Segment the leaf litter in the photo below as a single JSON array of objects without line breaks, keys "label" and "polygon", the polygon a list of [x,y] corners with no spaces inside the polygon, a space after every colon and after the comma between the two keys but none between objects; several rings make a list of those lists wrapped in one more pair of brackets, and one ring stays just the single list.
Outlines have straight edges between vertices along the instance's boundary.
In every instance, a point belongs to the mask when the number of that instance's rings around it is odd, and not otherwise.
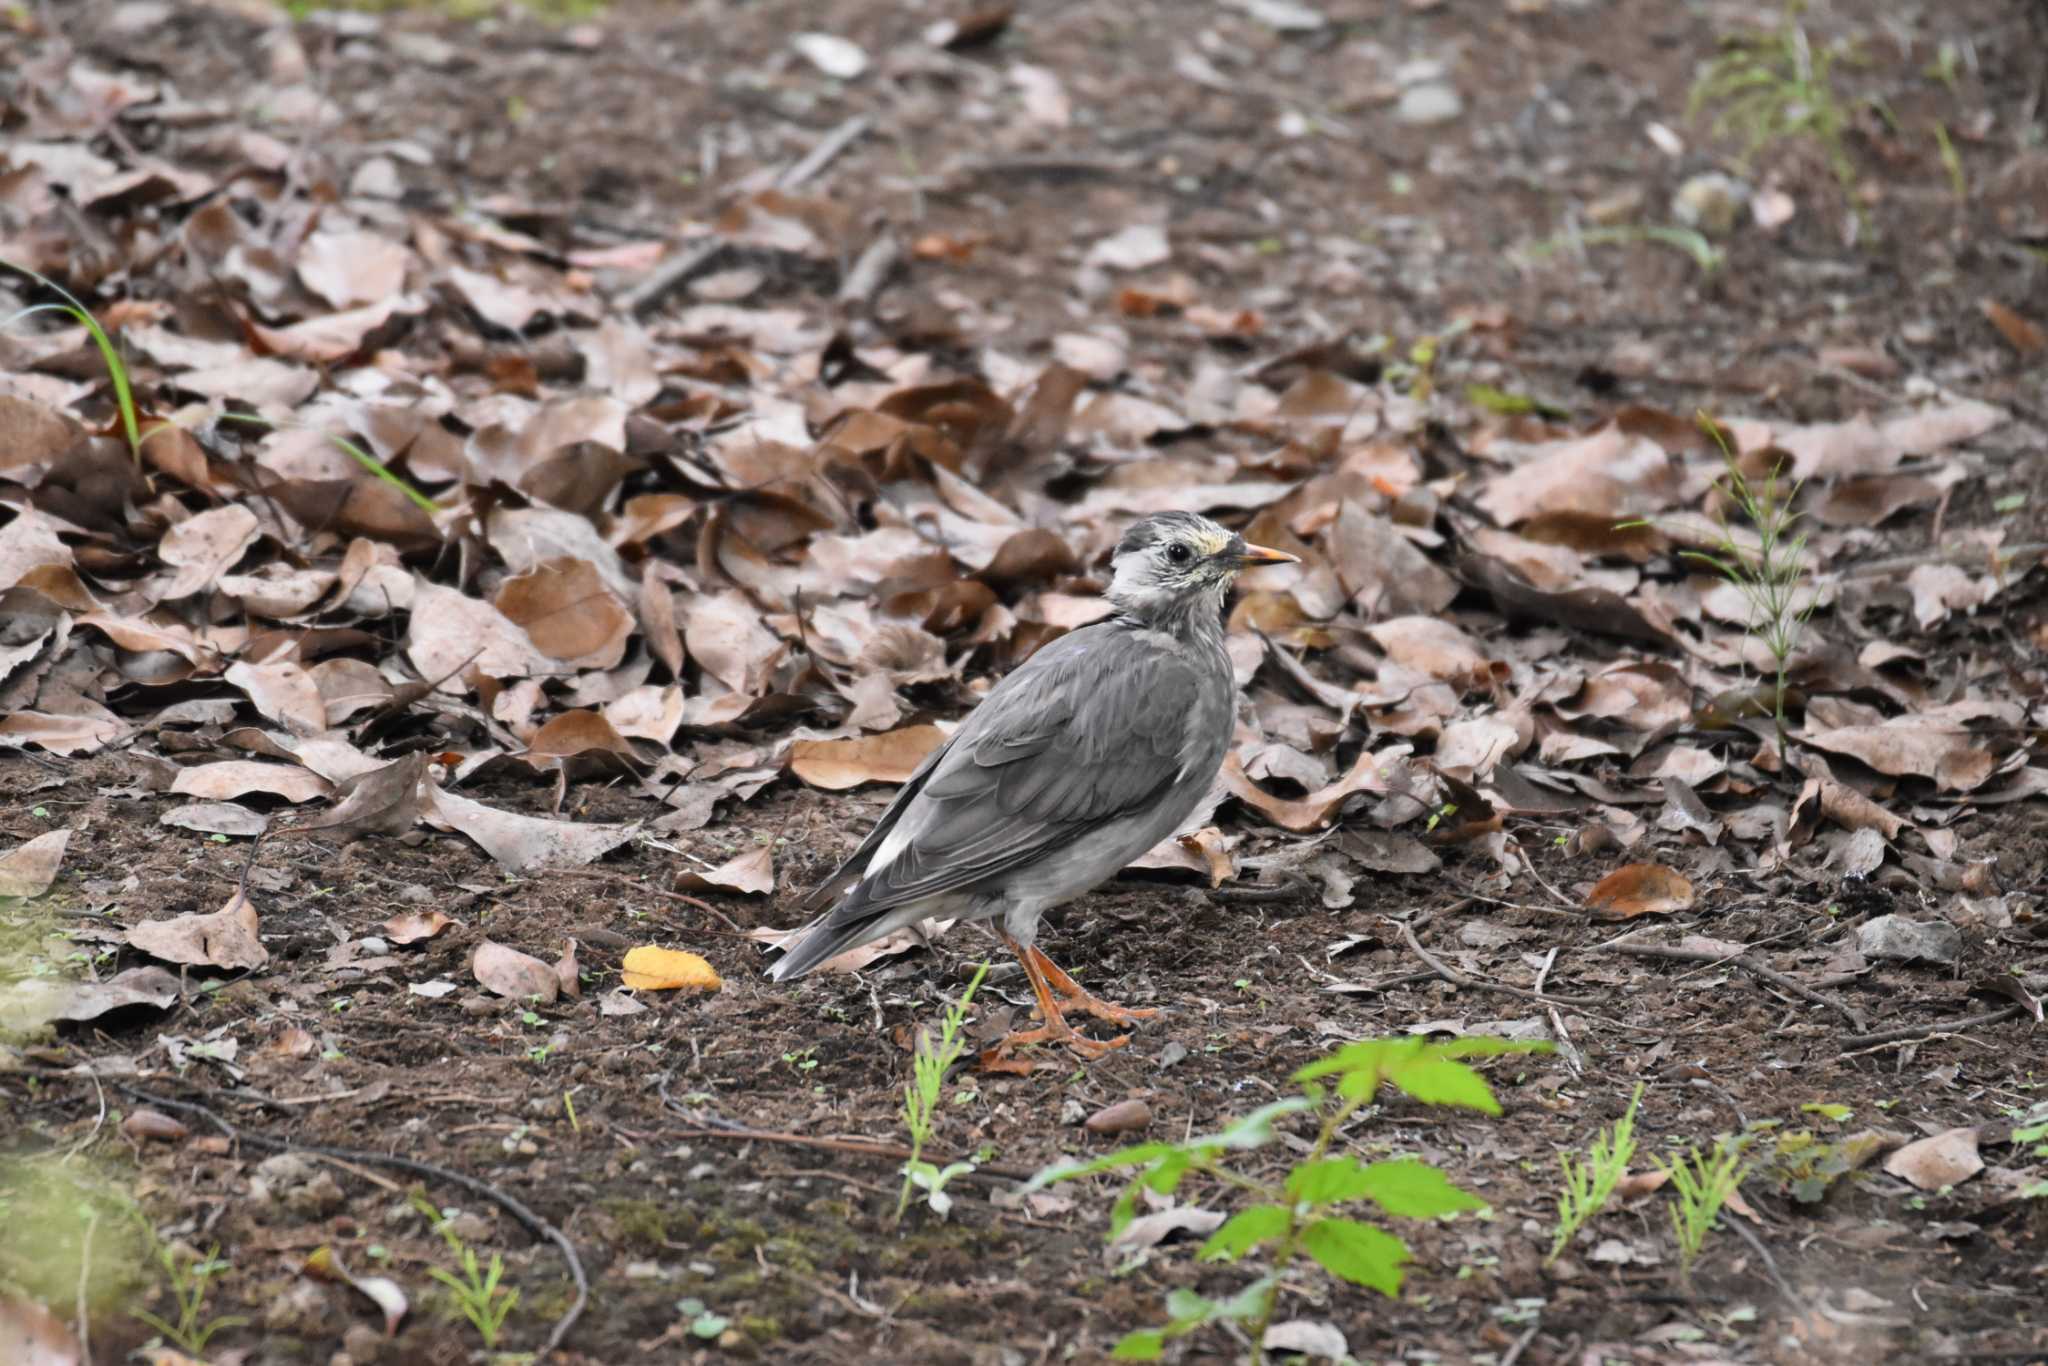
[{"label": "leaf litter", "polygon": [[[1404,371],[1235,286],[1226,248],[1153,212],[1083,215],[1062,247],[1072,289],[1053,325],[979,301],[951,275],[1012,248],[994,222],[924,232],[843,315],[789,304],[791,278],[835,291],[866,230],[839,188],[741,181],[662,250],[507,197],[468,213],[386,192],[407,153],[328,184],[286,173],[294,153],[234,105],[106,104],[92,65],[54,64],[46,96],[16,104],[0,230],[10,262],[61,275],[117,333],[147,425],[139,463],[119,439],[113,376],[82,362],[84,331],[44,315],[11,325],[1,350],[0,605],[27,628],[0,640],[0,747],[125,766],[132,793],[186,797],[173,826],[282,848],[323,837],[372,858],[425,841],[467,840],[511,878],[618,865],[648,836],[702,836],[674,885],[771,920],[853,841],[794,855],[765,840],[797,783],[871,815],[1001,673],[1100,613],[1107,554],[1130,515],[1166,507],[1203,508],[1301,556],[1301,566],[1249,575],[1231,615],[1230,653],[1245,688],[1226,776],[1195,824],[1135,862],[1133,875],[1189,895],[1299,890],[1340,911],[1361,881],[1445,874],[1476,897],[1621,918],[1724,913],[1765,876],[1849,900],[1876,885],[2011,945],[2039,911],[1957,858],[1984,812],[2044,796],[2039,675],[1989,665],[1992,622],[2039,594],[2040,549],[1994,525],[1984,498],[2022,413],[1923,384],[1883,384],[1829,420],[1793,420],[1733,389],[1710,439],[1687,413],[1595,398],[1565,408],[1472,402],[1529,324],[1506,313],[1437,340],[1428,372]],[[1751,609],[1691,553],[1752,542],[1716,493],[1721,438],[1744,469],[1784,458],[1812,532],[1799,565],[1809,619],[1785,741],[1765,733]],[[296,916],[254,877],[218,912],[122,921],[136,955],[277,981],[290,972],[263,945]],[[500,996],[553,1000],[607,953],[586,941],[473,941],[458,917],[415,910],[383,922],[383,938],[423,958],[456,939]],[[870,34],[806,32],[782,40],[802,80],[868,87],[931,70]],[[1075,127],[1087,84],[1047,61],[1010,63],[982,94],[1028,130]],[[73,1019],[176,1000],[160,967],[78,984]],[[50,890],[63,831],[0,861],[7,896]],[[841,956],[834,971],[899,973],[943,923]],[[2039,326],[1986,297],[1989,344],[2037,355]],[[648,306],[625,306],[662,268],[702,249],[714,264]],[[66,114],[85,107],[166,139],[149,155]],[[315,127],[327,96],[273,86],[282,121]],[[1009,27],[1009,15],[948,19],[940,49]],[[577,1009],[622,1020],[637,1003],[607,994]],[[1556,836],[1568,860],[1516,856]],[[752,959],[712,947],[735,978]],[[1864,663],[1864,640],[1903,651]]]}]

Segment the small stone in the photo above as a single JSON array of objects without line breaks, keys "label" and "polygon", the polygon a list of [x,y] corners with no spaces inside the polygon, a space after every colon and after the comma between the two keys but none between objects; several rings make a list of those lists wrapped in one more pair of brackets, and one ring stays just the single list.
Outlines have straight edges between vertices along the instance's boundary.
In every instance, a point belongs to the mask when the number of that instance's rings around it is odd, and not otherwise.
[{"label": "small stone", "polygon": [[1395,116],[1398,121],[1409,125],[1426,126],[1444,123],[1458,118],[1463,112],[1462,98],[1454,87],[1444,82],[1428,82],[1403,89],[1396,106]]},{"label": "small stone", "polygon": [[383,1336],[366,1323],[357,1322],[350,1325],[343,1335],[343,1348],[352,1360],[362,1366],[368,1366],[380,1360],[383,1354]]},{"label": "small stone", "polygon": [[1673,198],[1672,213],[1679,222],[1713,237],[1725,236],[1731,231],[1748,204],[1752,192],[1746,184],[1720,172],[1709,172],[1693,176],[1683,183]]},{"label": "small stone", "polygon": [[1087,1117],[1088,1112],[1085,1106],[1076,1098],[1070,1096],[1064,1100],[1061,1112],[1061,1124],[1066,1125],[1074,1125],[1082,1123]]},{"label": "small stone", "polygon": [[264,1309],[264,1327],[272,1335],[316,1339],[329,1336],[332,1330],[330,1305],[324,1287],[304,1279],[295,1281],[279,1293]]},{"label": "small stone", "polygon": [[1858,931],[1858,949],[1868,959],[1953,965],[1959,960],[1963,947],[1961,934],[1954,926],[1944,922],[1917,922],[1898,915],[1886,915],[1867,922]]},{"label": "small stone", "polygon": [[1084,1129],[1093,1134],[1103,1135],[1130,1132],[1144,1129],[1152,1122],[1153,1113],[1148,1103],[1142,1098],[1131,1098],[1106,1106],[1087,1117],[1083,1124]]},{"label": "small stone", "polygon": [[293,1217],[304,1219],[323,1218],[345,1204],[345,1194],[331,1173],[303,1156],[287,1152],[273,1155],[259,1164],[250,1182],[249,1197],[253,1205],[274,1207]]}]

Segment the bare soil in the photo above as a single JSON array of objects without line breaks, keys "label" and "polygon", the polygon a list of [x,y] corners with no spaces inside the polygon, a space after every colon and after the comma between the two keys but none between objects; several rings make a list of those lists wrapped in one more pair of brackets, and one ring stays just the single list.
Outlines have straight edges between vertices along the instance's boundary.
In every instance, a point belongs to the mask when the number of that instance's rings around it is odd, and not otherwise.
[{"label": "bare soil", "polygon": [[[1612,1211],[1546,1270],[1558,1150],[1580,1149],[1643,1080],[1643,1152],[1661,1155],[1766,1120],[1829,1147],[1865,1127],[1913,1137],[1971,1124],[1995,1167],[2024,1172],[1997,1125],[2040,1099],[2048,1053],[2027,1018],[1892,1044],[1851,1038],[1996,1010],[1977,983],[2048,967],[2038,902],[2048,878],[2048,829],[2031,803],[1983,809],[1960,824],[1959,862],[1991,861],[2014,923],[1969,927],[1959,966],[1828,966],[1867,919],[1951,904],[1907,879],[1848,880],[1802,857],[1760,874],[1748,856],[1670,841],[1659,856],[1695,880],[1700,903],[1659,928],[1744,943],[1836,1005],[1799,998],[1730,964],[1666,962],[1612,950],[1627,928],[1567,910],[1620,856],[1564,852],[1574,815],[1508,818],[1543,881],[1501,890],[1491,858],[1459,845],[1426,877],[1359,872],[1349,907],[1327,910],[1312,889],[1211,891],[1173,877],[1123,879],[1051,918],[1042,941],[1060,964],[1120,1002],[1164,1009],[1103,1061],[1019,1078],[959,1073],[937,1137],[943,1157],[982,1154],[946,1222],[916,1209],[898,1225],[894,1159],[718,1129],[895,1143],[910,1031],[933,1022],[989,947],[971,930],[853,977],[770,984],[742,930],[792,923],[792,905],[882,807],[885,789],[826,795],[786,781],[679,844],[710,861],[772,841],[779,873],[773,897],[673,896],[674,857],[635,845],[581,873],[512,879],[461,837],[266,842],[254,868],[271,966],[161,1012],[134,1011],[70,1029],[0,1083],[13,1143],[69,1145],[141,1102],[59,1070],[83,1059],[136,1058],[135,1087],[277,1140],[397,1154],[464,1172],[525,1202],[574,1242],[592,1290],[561,1361],[1095,1362],[1180,1286],[1225,1294],[1247,1278],[1169,1243],[1127,1274],[1103,1250],[1107,1194],[1019,1204],[1006,1175],[1121,1141],[1084,1134],[1077,1118],[1129,1096],[1148,1100],[1158,1136],[1207,1128],[1273,1097],[1291,1071],[1344,1040],[1415,1030],[1563,1032],[1572,1052],[1488,1066],[1507,1112],[1496,1120],[1389,1101],[1354,1133],[1359,1151],[1421,1155],[1488,1199],[1493,1216],[1407,1229],[1417,1262],[1399,1300],[1300,1276],[1294,1308],[1340,1327],[1359,1361],[1524,1362],[2048,1361],[2048,1204],[1988,1178],[1922,1193],[1871,1165],[1798,1199],[1814,1153],[1767,1158],[1685,1288],[1657,1198]],[[875,54],[909,48],[934,11],[858,4],[619,5],[594,22],[594,43],[519,17],[481,28],[414,14],[383,19],[378,41],[307,28],[327,88],[352,112],[331,137],[337,164],[396,139],[425,150],[407,190],[422,203],[495,195],[533,205],[526,231],[594,220],[647,236],[708,209],[746,166],[780,165],[853,112],[876,120],[832,174],[855,222],[990,239],[967,268],[923,270],[883,307],[889,327],[921,339],[980,309],[1047,341],[1064,328],[1077,227],[1160,215],[1191,242],[1274,244],[1241,262],[1227,293],[1302,336],[1385,333],[1405,346],[1463,314],[1504,312],[1520,322],[1482,379],[1552,399],[1841,417],[1872,405],[1874,381],[1821,359],[1828,347],[1878,348],[1913,373],[2041,419],[2042,376],[1984,323],[1985,296],[2048,319],[2048,274],[2023,244],[2043,201],[2040,34],[2023,5],[1974,0],[1877,18],[1846,6],[1811,22],[1870,28],[1873,67],[1854,73],[1908,130],[1963,107],[2000,113],[1996,136],[1960,147],[1976,194],[1958,206],[1932,142],[1859,121],[1854,147],[1883,185],[1871,241],[1845,248],[1823,165],[1794,147],[1758,169],[1804,187],[1801,214],[1776,235],[1737,231],[1716,274],[1654,244],[1515,258],[1562,228],[1561,207],[1638,189],[1653,210],[1708,159],[1682,105],[1692,74],[1743,12],[1731,6],[1335,4],[1324,31],[1293,37],[1235,20],[1228,90],[1177,73],[1192,5],[1083,3],[1028,7],[1000,48],[1057,71],[1086,116],[1045,145],[1003,145],[972,108],[1000,71],[987,50],[939,54],[885,82],[744,81],[799,28],[849,34]],[[404,1174],[337,1165],[338,1202],[249,1199],[256,1146],[182,1141],[112,1156],[163,1233],[230,1258],[209,1308],[252,1321],[213,1340],[213,1361],[446,1363],[469,1359],[477,1342],[424,1275],[444,1251],[404,1207]],[[117,753],[80,761],[0,756],[0,843],[71,825],[64,886],[79,925],[112,927],[224,903],[248,851],[158,823],[168,806]],[[56,9],[94,59],[233,98],[259,27],[224,7],[190,5],[169,42],[92,28],[81,7]],[[457,980],[485,936],[549,959],[576,938],[592,994],[539,1011],[482,1003],[456,1018],[406,983]],[[502,1252],[521,1295],[506,1340],[536,1346],[574,1294],[558,1250],[469,1193],[432,1191],[484,1219],[469,1241]],[[614,1019],[594,1009],[626,947],[652,940],[698,947],[722,967],[724,990]],[[1915,644],[2038,681],[2048,604],[2038,572],[1989,613]],[[1371,95],[1356,42],[1443,61],[1466,106],[1444,125],[1402,126]],[[357,1272],[379,1269],[373,1244],[421,1302],[395,1339],[379,1340],[366,1303],[337,1285],[304,1292],[299,1262],[329,1245]],[[330,955],[406,909],[441,909],[460,926],[364,968]],[[2026,494],[2011,542],[2043,540],[2044,462],[2036,445],[1998,490],[1964,489],[1946,517],[1985,518],[1993,495]],[[1132,322],[1132,366],[1172,381],[1217,352],[1182,329]],[[1554,950],[1544,990],[1596,1003],[1560,1009],[1428,974],[1393,922],[1467,976],[1528,987]],[[998,961],[971,1027],[985,1041],[1029,1016],[1020,972]],[[649,809],[629,786],[572,784],[566,815],[628,822]],[[236,1062],[168,1066],[159,1037],[242,1039]],[[554,788],[494,776],[472,797],[546,815]],[[1959,97],[1920,75],[1945,38],[1970,44]],[[94,1325],[95,1360],[114,1362],[150,1335],[130,1318]],[[827,312],[836,280],[787,276],[770,293]],[[397,56],[391,34],[440,38],[459,54],[441,66]],[[1242,1360],[1244,1347],[1212,1332],[1173,1349],[1181,1361]],[[1351,135],[1294,139],[1275,130],[1289,108],[1334,121]],[[1684,129],[1693,152],[1674,160],[1643,133],[1653,120]],[[687,1299],[729,1320],[724,1336],[692,1338]],[[295,1026],[315,1040],[306,1057],[265,1049]],[[714,129],[723,150],[707,178],[699,135]],[[1924,510],[1898,531],[1909,549],[1929,533]],[[1801,1107],[1825,1102],[1854,1112],[1839,1125]],[[2031,150],[2011,129],[2032,108]]]}]

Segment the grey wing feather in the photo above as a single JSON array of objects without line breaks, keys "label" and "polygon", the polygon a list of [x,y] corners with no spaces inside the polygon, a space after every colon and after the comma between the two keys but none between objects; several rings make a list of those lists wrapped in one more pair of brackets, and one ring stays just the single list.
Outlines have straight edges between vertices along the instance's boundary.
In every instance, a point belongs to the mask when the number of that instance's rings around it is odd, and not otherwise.
[{"label": "grey wing feather", "polygon": [[869,873],[827,921],[842,926],[934,896],[969,889],[1121,815],[1149,808],[1179,775],[1200,689],[1197,674],[1186,659],[1119,626],[1107,624],[1074,632],[1039,651],[968,719],[910,801],[892,809],[891,829],[874,847],[898,844],[894,857]]},{"label": "grey wing feather", "polygon": [[831,875],[805,896],[798,909],[815,913],[830,905],[846,887],[858,879],[869,861],[895,827],[898,819],[918,795],[930,774],[943,760],[955,740],[950,739],[930,753],[908,779],[857,849],[843,861]]}]

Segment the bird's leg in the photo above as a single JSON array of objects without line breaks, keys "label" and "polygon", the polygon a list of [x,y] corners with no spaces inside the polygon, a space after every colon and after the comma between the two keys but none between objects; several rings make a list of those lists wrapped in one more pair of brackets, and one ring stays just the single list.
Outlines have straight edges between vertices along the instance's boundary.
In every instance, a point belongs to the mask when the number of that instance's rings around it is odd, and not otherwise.
[{"label": "bird's leg", "polygon": [[[1129,1036],[1105,1041],[1093,1039],[1078,1033],[1066,1020],[1041,967],[1043,956],[1019,944],[1005,932],[1001,937],[1023,965],[1035,998],[1042,1025],[1035,1029],[1012,1032],[981,1055],[980,1066],[986,1071],[1028,1073],[1045,1064],[1012,1057],[1016,1049],[1027,1045],[1051,1042],[1062,1043],[1085,1058],[1094,1059],[1126,1044]],[[1059,972],[1059,978],[1078,993],[1079,987]]]},{"label": "bird's leg", "polygon": [[1079,1010],[1096,1018],[1118,1024],[1154,1018],[1159,1014],[1158,1010],[1149,1008],[1127,1008],[1103,1001],[1095,997],[1060,969],[1035,945],[1023,951],[1023,955],[1035,963],[1051,990],[1067,1000],[1063,1010]]}]

